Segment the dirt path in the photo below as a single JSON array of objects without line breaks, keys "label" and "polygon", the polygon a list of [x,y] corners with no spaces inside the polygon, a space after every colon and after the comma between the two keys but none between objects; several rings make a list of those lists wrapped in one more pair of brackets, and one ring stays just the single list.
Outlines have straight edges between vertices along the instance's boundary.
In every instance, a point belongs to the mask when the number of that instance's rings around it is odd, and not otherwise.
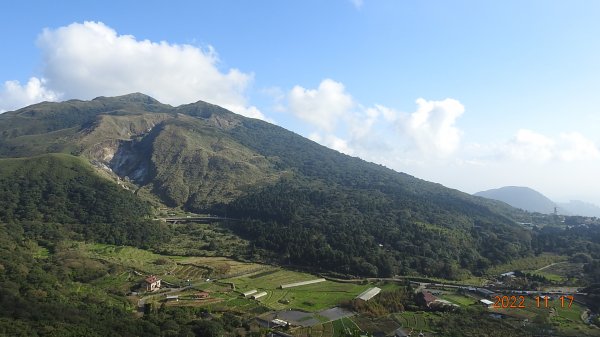
[{"label": "dirt path", "polygon": [[550,267],[558,264],[563,264],[568,262],[565,261],[561,261],[563,262],[556,262],[540,268],[534,271],[537,272],[541,271]]}]

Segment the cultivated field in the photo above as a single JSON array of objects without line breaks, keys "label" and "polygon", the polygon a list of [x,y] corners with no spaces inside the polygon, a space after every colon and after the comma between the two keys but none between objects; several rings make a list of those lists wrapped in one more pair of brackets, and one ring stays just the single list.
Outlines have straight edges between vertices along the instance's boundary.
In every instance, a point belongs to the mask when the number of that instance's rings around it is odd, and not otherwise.
[{"label": "cultivated field", "polygon": [[400,323],[391,316],[372,319],[361,316],[357,316],[352,318],[352,319],[362,331],[377,332],[381,332],[388,336],[393,335],[394,331],[400,327]]},{"label": "cultivated field", "polygon": [[344,337],[352,334],[353,331],[357,331],[362,332],[356,323],[352,319],[348,318],[343,318],[338,320],[331,322],[320,324],[310,327],[298,328],[291,332],[292,335],[298,337],[306,337],[310,336],[315,337]]}]

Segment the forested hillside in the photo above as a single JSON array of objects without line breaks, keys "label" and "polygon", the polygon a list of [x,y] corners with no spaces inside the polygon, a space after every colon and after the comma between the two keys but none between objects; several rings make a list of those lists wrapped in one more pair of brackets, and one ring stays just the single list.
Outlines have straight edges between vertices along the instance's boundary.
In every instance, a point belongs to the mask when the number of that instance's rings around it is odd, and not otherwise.
[{"label": "forested hillside", "polygon": [[[92,167],[83,159],[63,154],[52,154],[20,159],[0,159],[0,223],[15,223],[30,226],[34,224],[54,224],[68,231],[75,231],[87,239],[116,244],[129,244],[139,246],[148,246],[161,239],[167,234],[158,223],[150,221],[151,209],[148,203],[136,197],[133,193],[98,175]],[[41,239],[50,241],[40,232]]]}]

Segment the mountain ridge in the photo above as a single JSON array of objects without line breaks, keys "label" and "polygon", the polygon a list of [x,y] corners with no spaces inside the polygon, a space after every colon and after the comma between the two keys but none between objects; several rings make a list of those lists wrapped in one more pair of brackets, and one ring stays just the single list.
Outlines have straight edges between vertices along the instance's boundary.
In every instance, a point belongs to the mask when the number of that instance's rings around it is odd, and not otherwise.
[{"label": "mountain ridge", "polygon": [[557,207],[557,212],[563,215],[568,215],[589,216],[600,217],[600,208],[596,205],[577,200],[572,200],[569,202],[555,202],[537,191],[528,187],[516,186],[505,186],[500,188],[477,192],[474,195],[504,202],[511,206],[531,212],[536,212],[546,214],[554,213],[554,208]]},{"label": "mountain ridge", "polygon": [[137,93],[113,98],[101,97],[88,101],[73,100],[61,103],[42,103],[0,115],[0,157],[28,157],[47,153],[60,152],[84,158],[94,164],[98,170],[112,175],[114,180],[134,183],[137,195],[153,195],[165,205],[197,212],[234,216],[243,220],[235,226],[237,233],[245,236],[274,261],[282,259],[298,265],[319,263],[322,268],[350,274],[388,276],[400,272],[407,274],[417,272],[456,278],[531,252],[529,233],[514,222],[527,220],[528,215],[503,204],[476,197],[337,152],[275,125],[238,115],[218,106],[201,101],[176,107],[163,104],[146,95]]}]

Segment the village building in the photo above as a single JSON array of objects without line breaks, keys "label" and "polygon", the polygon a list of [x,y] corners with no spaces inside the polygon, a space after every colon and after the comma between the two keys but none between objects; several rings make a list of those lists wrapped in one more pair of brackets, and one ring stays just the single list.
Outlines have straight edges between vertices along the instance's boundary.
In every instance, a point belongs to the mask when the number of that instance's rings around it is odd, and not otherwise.
[{"label": "village building", "polygon": [[146,291],[154,291],[160,289],[161,285],[161,279],[160,279],[153,275],[150,275],[150,276],[146,278],[144,284],[145,282]]},{"label": "village building", "polygon": [[403,328],[399,328],[394,331],[394,336],[397,337],[408,337],[410,336],[410,332],[408,332],[404,329]]},{"label": "village building", "polygon": [[481,298],[480,303],[488,308],[493,308],[494,302],[491,301],[486,299],[482,299]]},{"label": "village building", "polygon": [[427,291],[424,291],[420,294],[422,294],[422,299],[423,303],[422,303],[425,307],[430,308],[431,308],[432,304],[438,300],[434,295]]},{"label": "village building", "polygon": [[166,301],[179,301],[179,295],[167,295],[166,297]]},{"label": "village building", "polygon": [[364,301],[368,301],[378,294],[380,293],[381,289],[377,287],[373,287],[364,291],[363,293],[359,294],[356,298]]},{"label": "village building", "polygon": [[263,297],[267,295],[267,292],[263,292],[265,291],[257,293],[256,293],[252,295],[251,294],[251,299],[257,299]]},{"label": "village building", "polygon": [[243,293],[241,294],[245,297],[248,297],[258,292],[256,289],[252,289],[254,290],[250,290]]},{"label": "village building", "polygon": [[492,298],[497,294],[493,291],[488,289],[482,288],[476,288],[476,291],[480,296],[490,298]]}]

